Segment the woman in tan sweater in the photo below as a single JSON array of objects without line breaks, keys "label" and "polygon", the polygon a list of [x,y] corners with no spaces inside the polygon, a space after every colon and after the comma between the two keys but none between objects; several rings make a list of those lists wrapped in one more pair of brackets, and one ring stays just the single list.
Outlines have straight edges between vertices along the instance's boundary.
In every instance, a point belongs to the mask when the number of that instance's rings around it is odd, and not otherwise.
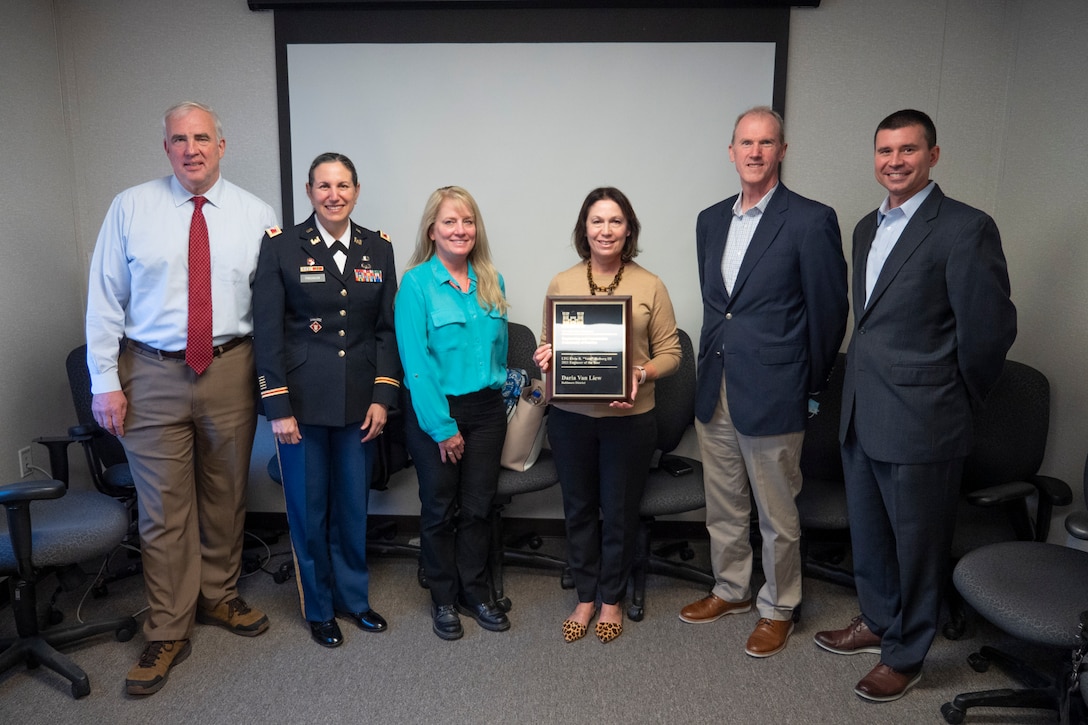
[{"label": "woman in tan sweater", "polygon": [[[640,225],[628,198],[616,188],[604,187],[591,191],[583,203],[571,240],[582,261],[551,279],[547,295],[624,295],[632,297],[631,320],[633,390],[630,399],[601,403],[554,403],[548,419],[548,434],[559,475],[563,497],[569,558],[579,602],[563,625],[564,639],[570,643],[584,637],[599,604],[601,610],[595,633],[603,644],[621,635],[623,614],[621,604],[635,551],[639,506],[656,441],[654,406],[654,380],[674,373],[679,367],[681,352],[672,303],[660,279],[633,261],[638,252]],[[553,352],[545,330],[534,358],[543,371],[549,368]]]}]

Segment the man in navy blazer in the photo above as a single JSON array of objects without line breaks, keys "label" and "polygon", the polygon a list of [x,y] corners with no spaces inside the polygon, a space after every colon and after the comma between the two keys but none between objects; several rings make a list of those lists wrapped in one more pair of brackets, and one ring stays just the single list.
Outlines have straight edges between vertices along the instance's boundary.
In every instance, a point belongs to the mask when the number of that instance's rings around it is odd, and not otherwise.
[{"label": "man in navy blazer", "polygon": [[760,618],[744,649],[752,657],[769,657],[785,648],[801,598],[800,524],[795,500],[802,483],[799,464],[810,396],[824,387],[843,337],[848,313],[846,267],[836,215],[832,209],[791,192],[779,180],[779,168],[786,150],[781,116],[768,107],[756,107],[739,116],[728,151],[740,177],[742,192],[701,212],[697,224],[697,252],[704,311],[698,367],[696,422],[704,471],[712,563],[716,581],[711,593],[681,610],[681,621],[704,624],[751,608],[750,582],[753,556],[749,541],[750,499],[756,500],[763,543],[762,561],[766,581],[755,600]]},{"label": "man in navy blazer", "polygon": [[844,629],[816,633],[816,644],[836,654],[880,653],[880,661],[854,689],[861,698],[881,702],[898,699],[920,679],[923,661],[935,636],[948,567],[963,463],[972,446],[972,410],[981,404],[1003,370],[1005,356],[1016,336],[1016,315],[998,229],[988,214],[946,197],[929,176],[940,154],[933,121],[921,111],[903,110],[886,117],[878,126],[874,140],[876,180],[889,191],[885,202],[859,222],[853,234],[854,333],[848,348],[840,430],[853,549],[853,563],[861,614]]}]

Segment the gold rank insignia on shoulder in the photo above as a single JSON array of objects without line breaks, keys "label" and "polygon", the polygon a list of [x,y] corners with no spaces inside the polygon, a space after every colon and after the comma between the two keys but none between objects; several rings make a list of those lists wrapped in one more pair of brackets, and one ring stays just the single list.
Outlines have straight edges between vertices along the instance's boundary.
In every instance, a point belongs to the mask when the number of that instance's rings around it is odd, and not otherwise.
[{"label": "gold rank insignia on shoulder", "polygon": [[390,237],[386,232],[379,230],[379,234],[382,239],[388,242],[392,242]]},{"label": "gold rank insignia on shoulder", "polygon": [[273,226],[266,230],[266,234],[271,238],[279,235],[282,233],[282,229],[277,226]]}]

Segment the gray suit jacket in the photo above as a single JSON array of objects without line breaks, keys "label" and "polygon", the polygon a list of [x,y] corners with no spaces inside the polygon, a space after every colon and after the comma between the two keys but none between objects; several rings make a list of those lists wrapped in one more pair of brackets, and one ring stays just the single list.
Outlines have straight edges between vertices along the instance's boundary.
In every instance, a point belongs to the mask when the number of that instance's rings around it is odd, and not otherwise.
[{"label": "gray suit jacket", "polygon": [[853,235],[853,281],[854,329],[847,355],[840,436],[844,442],[851,423],[864,452],[872,459],[893,463],[920,464],[947,460],[968,455],[972,444],[972,410],[982,403],[1002,371],[1005,356],[1016,336],[1016,312],[1011,300],[1008,274],[997,227],[988,214],[946,197],[936,186],[909,222],[884,265],[867,307],[865,303],[866,260],[878,226],[876,210],[859,221]]}]

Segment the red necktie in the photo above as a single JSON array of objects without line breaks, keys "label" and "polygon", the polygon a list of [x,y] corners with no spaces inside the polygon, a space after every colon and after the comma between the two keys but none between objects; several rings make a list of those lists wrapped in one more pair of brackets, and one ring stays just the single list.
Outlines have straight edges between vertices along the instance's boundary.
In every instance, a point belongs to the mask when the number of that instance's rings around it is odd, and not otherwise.
[{"label": "red necktie", "polygon": [[192,216],[189,237],[188,335],[186,349],[186,363],[199,375],[205,371],[213,359],[212,340],[212,299],[211,294],[209,237],[206,222],[201,209],[206,200],[205,196],[196,196],[192,199],[195,208]]}]

